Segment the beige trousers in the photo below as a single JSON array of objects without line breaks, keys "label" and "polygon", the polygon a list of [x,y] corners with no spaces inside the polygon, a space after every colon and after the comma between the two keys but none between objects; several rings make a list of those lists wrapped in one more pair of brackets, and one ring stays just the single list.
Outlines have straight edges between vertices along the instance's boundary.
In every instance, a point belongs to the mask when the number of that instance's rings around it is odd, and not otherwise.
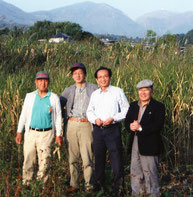
[{"label": "beige trousers", "polygon": [[51,156],[51,144],[53,140],[54,136],[54,134],[51,130],[44,132],[40,132],[32,130],[30,130],[28,134],[25,135],[24,140],[24,153],[23,172],[23,184],[28,184],[32,179],[34,171],[34,167],[36,163],[36,154],[38,157],[38,161],[39,169],[38,167],[37,177],[38,179],[42,179],[43,182],[46,182],[48,176],[46,171],[47,169],[49,159]]},{"label": "beige trousers", "polygon": [[85,182],[85,187],[89,187],[92,186],[91,181],[93,164],[92,157],[93,157],[92,148],[93,137],[92,134],[92,127],[90,123],[88,122],[79,122],[68,120],[66,137],[67,137],[68,150],[69,154],[69,162],[71,179],[70,182],[70,186],[78,188],[79,186],[79,169],[78,164],[80,160],[80,156],[81,157],[83,165],[83,170]]}]

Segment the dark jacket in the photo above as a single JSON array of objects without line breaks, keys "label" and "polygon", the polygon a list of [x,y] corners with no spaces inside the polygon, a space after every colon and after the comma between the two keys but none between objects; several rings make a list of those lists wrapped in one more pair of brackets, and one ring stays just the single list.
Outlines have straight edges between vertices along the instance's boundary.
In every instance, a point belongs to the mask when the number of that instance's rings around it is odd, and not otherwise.
[{"label": "dark jacket", "polygon": [[[141,132],[137,131],[138,141],[139,152],[141,155],[150,156],[154,156],[158,155],[162,152],[163,148],[162,138],[161,137],[160,132],[163,127],[164,123],[165,115],[165,108],[163,104],[151,98],[151,99],[144,113],[140,122],[141,128],[142,126],[142,130]],[[126,116],[125,122],[125,126],[127,130],[131,132],[130,139],[130,150],[131,150],[135,132],[131,131],[130,129],[130,125],[133,121],[138,119],[139,108],[138,101],[137,101],[130,103],[130,107]]]},{"label": "dark jacket", "polygon": [[[73,106],[75,94],[76,88],[76,84],[74,84],[67,88],[65,88],[61,95],[60,99],[62,111],[62,114],[65,120],[65,122],[67,121],[67,117],[68,117]],[[85,101],[88,105],[89,103],[90,97],[92,93],[93,92],[97,89],[98,89],[97,85],[89,83],[87,83],[85,84],[86,88],[87,97]]]}]

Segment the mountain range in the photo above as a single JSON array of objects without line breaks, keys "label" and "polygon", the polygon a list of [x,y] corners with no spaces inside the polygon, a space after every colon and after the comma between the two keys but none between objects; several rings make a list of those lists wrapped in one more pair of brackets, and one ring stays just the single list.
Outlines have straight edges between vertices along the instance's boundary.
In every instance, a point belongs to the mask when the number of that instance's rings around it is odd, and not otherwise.
[{"label": "mountain range", "polygon": [[37,19],[35,19],[33,14],[25,12],[22,10],[11,4],[5,2],[1,0],[0,1],[0,23],[11,24],[20,24],[25,25],[29,24],[32,25]]},{"label": "mountain range", "polygon": [[129,37],[143,37],[148,29],[155,31],[158,35],[162,35],[168,33],[174,34],[179,33],[186,33],[193,28],[193,12],[177,13],[161,10],[146,14],[138,18],[134,21],[121,11],[113,7],[103,3],[99,3],[87,2],[79,3],[55,9],[48,11],[42,11],[27,13],[13,5],[0,0],[0,29],[6,26],[15,25],[33,25],[36,21],[47,20],[54,22],[59,22],[68,21],[72,22],[77,23],[82,27],[84,31],[88,31],[95,34],[108,34],[123,35]]},{"label": "mountain range", "polygon": [[176,13],[163,10],[160,10],[149,13],[148,13],[136,19],[136,22],[141,25],[146,29],[151,29],[153,30],[160,35],[162,35],[168,33],[174,34],[185,33],[193,29],[193,12],[189,11],[189,12],[180,13]]}]

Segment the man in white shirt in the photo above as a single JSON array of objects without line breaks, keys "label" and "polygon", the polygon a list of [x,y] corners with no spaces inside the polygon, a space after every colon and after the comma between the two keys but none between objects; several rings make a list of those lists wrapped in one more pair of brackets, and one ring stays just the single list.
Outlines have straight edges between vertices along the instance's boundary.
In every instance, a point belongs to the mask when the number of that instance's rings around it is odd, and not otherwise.
[{"label": "man in white shirt", "polygon": [[96,185],[99,189],[104,186],[105,180],[105,171],[106,155],[107,149],[109,153],[109,157],[111,165],[114,175],[114,192],[115,196],[118,196],[120,184],[123,177],[122,149],[121,132],[121,127],[120,123],[125,117],[129,107],[129,104],[125,95],[122,89],[110,85],[112,73],[110,69],[105,67],[100,67],[95,73],[95,77],[100,89],[98,89],[92,93],[87,111],[87,115],[88,119],[93,125],[93,145],[95,160],[95,177]]}]

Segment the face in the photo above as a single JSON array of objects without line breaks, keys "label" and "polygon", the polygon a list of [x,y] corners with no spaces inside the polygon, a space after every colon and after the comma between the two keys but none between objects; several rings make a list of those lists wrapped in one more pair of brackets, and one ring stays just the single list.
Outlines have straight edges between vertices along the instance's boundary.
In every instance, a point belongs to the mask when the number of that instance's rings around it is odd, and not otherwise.
[{"label": "face", "polygon": [[153,93],[153,90],[150,88],[142,88],[138,90],[138,94],[139,94],[140,101],[145,102],[146,102],[150,101],[152,93]]},{"label": "face", "polygon": [[85,81],[85,74],[83,70],[79,68],[80,69],[76,69],[74,72],[73,70],[72,77],[76,83],[84,83]]},{"label": "face", "polygon": [[97,72],[97,79],[96,80],[98,84],[101,88],[107,88],[109,86],[111,79],[109,76],[109,74],[107,70],[101,70]]},{"label": "face", "polygon": [[35,81],[36,87],[37,87],[39,91],[43,92],[47,92],[49,83],[49,80],[47,79],[36,79]]}]

